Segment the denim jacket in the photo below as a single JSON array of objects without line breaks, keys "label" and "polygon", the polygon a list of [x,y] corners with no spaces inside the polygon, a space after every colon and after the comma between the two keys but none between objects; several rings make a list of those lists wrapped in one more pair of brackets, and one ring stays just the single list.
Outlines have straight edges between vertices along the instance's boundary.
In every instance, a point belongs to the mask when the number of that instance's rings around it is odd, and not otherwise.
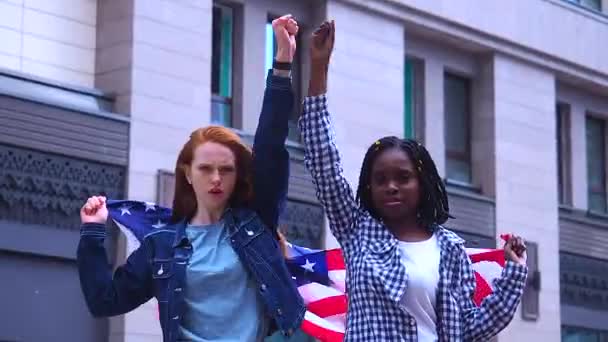
[{"label": "denim jacket", "polygon": [[[276,236],[279,215],[286,202],[289,172],[289,156],[284,144],[288,133],[288,114],[291,110],[294,102],[290,79],[273,76],[270,70],[253,148],[254,188],[254,200],[251,208],[228,208],[223,216],[232,246],[251,277],[256,282],[268,316],[272,318],[276,327],[289,337],[300,325],[306,309],[287,269]],[[140,247],[129,256],[125,264],[117,268],[113,275],[111,267],[108,263],[104,243],[106,228],[104,224],[82,224],[77,256],[81,285],[87,305],[94,316],[103,317],[124,314],[155,297],[159,304],[159,316],[163,333],[163,340],[167,342],[176,341],[184,307],[183,302],[186,268],[192,253],[192,247],[185,233],[186,220],[176,224],[156,230],[146,236]]]}]

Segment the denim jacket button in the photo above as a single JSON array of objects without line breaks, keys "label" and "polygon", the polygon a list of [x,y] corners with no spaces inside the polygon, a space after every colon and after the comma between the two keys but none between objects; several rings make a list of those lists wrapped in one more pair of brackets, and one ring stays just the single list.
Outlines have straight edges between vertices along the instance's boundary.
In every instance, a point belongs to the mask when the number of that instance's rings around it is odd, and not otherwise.
[{"label": "denim jacket button", "polygon": [[177,292],[181,292],[182,290],[182,289],[180,286],[179,288],[175,288],[175,290],[173,291]]},{"label": "denim jacket button", "polygon": [[174,317],[173,316],[173,320],[178,320],[179,319],[179,315],[178,315]]},{"label": "denim jacket button", "polygon": [[266,291],[267,287],[265,284],[262,284],[261,287],[261,291]]},{"label": "denim jacket button", "polygon": [[282,311],[279,307],[279,309],[277,309],[277,313],[280,317],[282,315]]}]

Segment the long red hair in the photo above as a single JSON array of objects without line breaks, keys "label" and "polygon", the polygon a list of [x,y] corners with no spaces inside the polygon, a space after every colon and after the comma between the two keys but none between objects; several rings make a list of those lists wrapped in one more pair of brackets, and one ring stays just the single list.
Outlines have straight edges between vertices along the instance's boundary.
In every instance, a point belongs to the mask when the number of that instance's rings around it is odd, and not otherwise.
[{"label": "long red hair", "polygon": [[247,145],[243,143],[238,135],[229,129],[219,126],[209,126],[204,128],[200,128],[192,132],[189,139],[180,151],[176,164],[175,171],[175,190],[174,195],[171,222],[177,222],[184,219],[189,220],[196,214],[197,206],[197,202],[193,187],[188,182],[186,175],[186,170],[191,166],[195,149],[202,144],[208,142],[214,142],[226,146],[233,152],[236,162],[236,166],[237,178],[234,191],[230,197],[229,202],[229,206],[234,207],[249,206],[253,197],[252,174],[252,151]]}]

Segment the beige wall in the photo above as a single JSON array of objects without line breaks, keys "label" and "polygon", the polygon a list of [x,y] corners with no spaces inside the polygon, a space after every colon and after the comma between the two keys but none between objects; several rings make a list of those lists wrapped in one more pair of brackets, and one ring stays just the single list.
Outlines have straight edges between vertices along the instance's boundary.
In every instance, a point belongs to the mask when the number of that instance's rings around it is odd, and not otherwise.
[{"label": "beige wall", "polygon": [[92,87],[94,83],[95,53],[96,41],[96,0],[0,0],[0,59],[0,67],[6,68],[74,85]]},{"label": "beige wall", "polygon": [[[378,138],[388,135],[403,136],[403,101],[404,85],[403,80],[405,51],[403,26],[399,23],[343,4],[336,1],[332,1],[327,3],[327,17],[336,20],[337,33],[333,56],[329,72],[329,104],[337,137],[337,142],[343,157],[343,165],[346,176],[355,191],[364,154],[369,146]],[[328,247],[335,246],[335,242],[328,234]]]},{"label": "beige wall", "polygon": [[501,340],[510,341],[560,341],[560,294],[559,269],[556,149],[555,136],[555,78],[551,73],[513,59],[500,55],[496,55],[493,64],[494,71],[496,148],[496,206],[497,236],[503,233],[511,232],[522,235],[528,240],[539,244],[539,268],[542,272],[543,281],[540,293],[540,307],[539,320],[535,322],[523,322],[519,313],[511,324],[501,335]]},{"label": "beige wall", "polygon": [[[489,36],[510,42],[589,68],[608,74],[608,44],[600,44],[608,35],[608,18],[580,9],[561,0],[540,0],[490,1],[479,0],[463,1],[439,0],[435,1],[417,0],[391,0],[396,3],[422,11],[429,15],[444,18]],[[547,39],[547,37],[559,37],[559,39]]]}]

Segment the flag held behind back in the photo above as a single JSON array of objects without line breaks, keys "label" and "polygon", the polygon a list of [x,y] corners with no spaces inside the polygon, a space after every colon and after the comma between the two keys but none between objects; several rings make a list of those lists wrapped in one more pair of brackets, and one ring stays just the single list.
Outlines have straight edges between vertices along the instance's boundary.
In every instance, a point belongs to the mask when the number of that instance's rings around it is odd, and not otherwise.
[{"label": "flag held behind back", "polygon": [[[293,279],[306,305],[307,309],[301,328],[305,333],[324,342],[341,342],[344,336],[347,304],[345,289],[345,266],[342,254],[339,249],[322,250],[315,250],[287,243],[287,256],[286,263]],[[121,200],[107,200],[109,216],[126,236],[129,254],[139,247],[145,236],[151,232],[160,229],[165,229],[172,214],[170,209],[158,206],[153,203]],[[493,292],[494,280],[500,277],[505,262],[503,249],[466,249],[472,261],[476,279],[476,288],[473,300],[478,306],[485,297]]]}]

